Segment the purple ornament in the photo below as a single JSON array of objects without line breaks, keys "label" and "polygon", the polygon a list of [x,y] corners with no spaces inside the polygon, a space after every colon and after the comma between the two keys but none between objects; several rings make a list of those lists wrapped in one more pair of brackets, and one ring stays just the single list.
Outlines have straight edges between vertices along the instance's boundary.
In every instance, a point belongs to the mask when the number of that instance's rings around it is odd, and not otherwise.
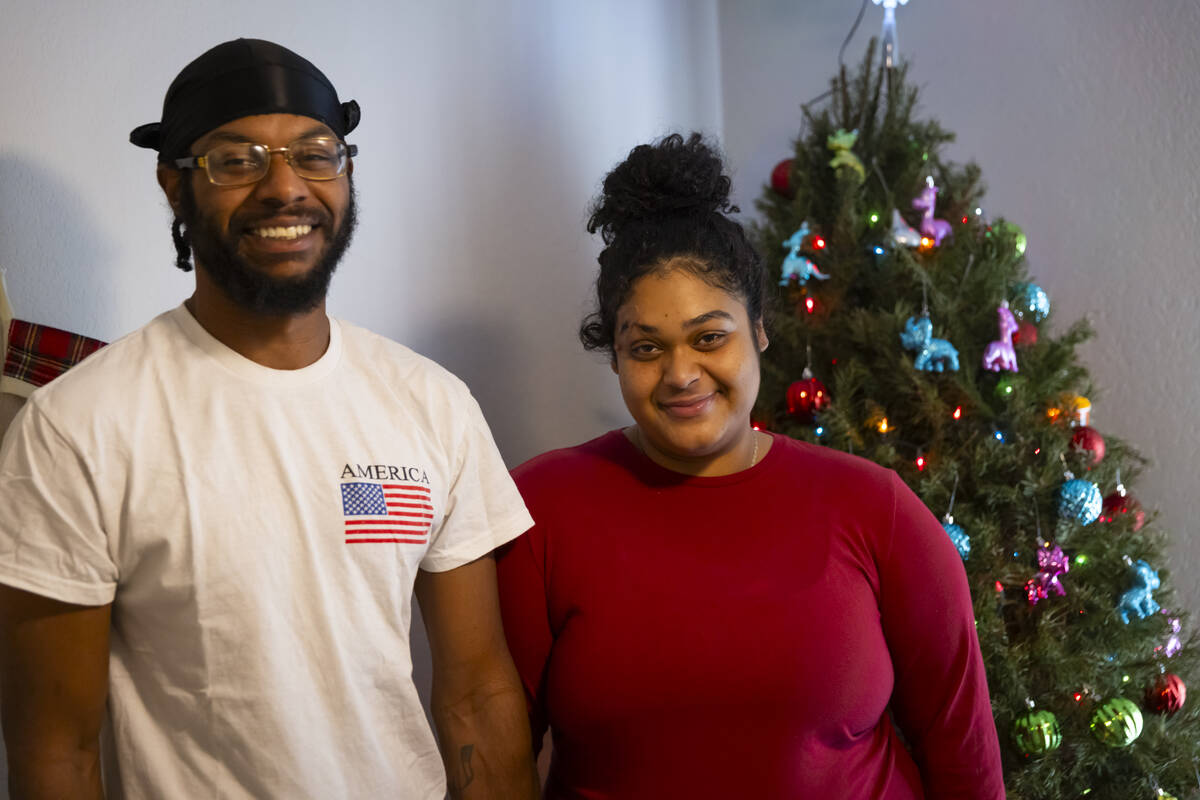
[{"label": "purple ornament", "polygon": [[[1168,616],[1168,624],[1170,632],[1163,645],[1160,645],[1155,648],[1156,653],[1162,652],[1167,658],[1172,657],[1180,652],[1182,648],[1180,636],[1181,630],[1181,623],[1179,617],[1172,617]],[[1163,609],[1160,613],[1168,614],[1167,610]]]},{"label": "purple ornament", "polygon": [[919,228],[922,234],[933,239],[936,246],[940,246],[941,242],[951,231],[951,225],[947,222],[933,217],[938,189],[934,184],[932,177],[927,177],[926,188],[921,191],[912,203],[913,208],[923,212]]},{"label": "purple ornament", "polygon": [[999,327],[1000,339],[990,342],[985,350],[983,358],[983,365],[985,369],[995,372],[1006,370],[1014,372],[1019,371],[1012,339],[1013,335],[1017,332],[1018,326],[1006,300],[997,308]]},{"label": "purple ornament", "polygon": [[1052,546],[1048,543],[1044,543],[1038,550],[1038,559],[1039,571],[1026,584],[1027,597],[1030,605],[1035,605],[1039,600],[1046,599],[1052,594],[1059,596],[1065,596],[1065,590],[1060,581],[1060,576],[1069,571],[1069,560],[1058,545]]}]

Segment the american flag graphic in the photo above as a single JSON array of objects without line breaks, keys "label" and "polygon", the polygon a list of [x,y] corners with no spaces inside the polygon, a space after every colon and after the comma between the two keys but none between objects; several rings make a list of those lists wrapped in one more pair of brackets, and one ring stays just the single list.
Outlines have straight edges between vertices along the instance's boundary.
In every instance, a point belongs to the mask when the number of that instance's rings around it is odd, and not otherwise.
[{"label": "american flag graphic", "polygon": [[405,543],[422,544],[427,542],[434,516],[430,490],[426,487],[414,484],[385,484],[362,482],[342,482],[341,489],[344,515],[346,543]]}]

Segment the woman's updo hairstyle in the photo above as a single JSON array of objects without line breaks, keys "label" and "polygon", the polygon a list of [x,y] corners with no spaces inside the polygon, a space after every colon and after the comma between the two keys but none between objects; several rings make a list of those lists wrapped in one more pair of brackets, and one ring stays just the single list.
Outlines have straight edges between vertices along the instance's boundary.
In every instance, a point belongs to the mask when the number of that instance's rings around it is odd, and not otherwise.
[{"label": "woman's updo hairstyle", "polygon": [[686,139],[676,132],[654,144],[637,146],[604,180],[602,194],[593,203],[587,229],[591,234],[599,230],[606,246],[598,258],[600,269],[596,284],[597,307],[581,324],[580,337],[585,349],[613,353],[617,311],[627,299],[634,281],[676,259],[700,278],[744,300],[751,324],[763,319],[767,281],[765,268],[740,225],[725,216],[740,210],[729,202],[731,180],[724,174],[720,154],[696,132]]}]

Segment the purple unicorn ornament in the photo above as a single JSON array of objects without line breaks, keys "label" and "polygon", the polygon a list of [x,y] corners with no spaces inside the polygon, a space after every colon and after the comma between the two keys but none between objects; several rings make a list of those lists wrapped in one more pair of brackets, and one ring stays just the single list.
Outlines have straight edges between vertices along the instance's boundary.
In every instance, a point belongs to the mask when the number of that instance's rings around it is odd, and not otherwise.
[{"label": "purple unicorn ornament", "polygon": [[1045,542],[1038,550],[1038,558],[1039,570],[1026,584],[1027,597],[1030,605],[1035,605],[1039,600],[1046,599],[1052,594],[1059,596],[1065,596],[1065,590],[1060,581],[1060,576],[1069,571],[1069,560],[1058,545],[1051,546]]},{"label": "purple unicorn ornament", "polygon": [[983,357],[983,367],[990,371],[996,372],[1004,370],[1015,372],[1019,371],[1012,339],[1019,327],[1006,299],[997,309],[999,324],[1000,339],[990,342],[986,348]]},{"label": "purple unicorn ornament", "polygon": [[931,176],[926,178],[926,188],[921,191],[912,203],[913,208],[923,212],[919,228],[923,235],[933,239],[935,245],[940,246],[941,242],[951,231],[951,226],[947,221],[933,218],[938,191]]}]

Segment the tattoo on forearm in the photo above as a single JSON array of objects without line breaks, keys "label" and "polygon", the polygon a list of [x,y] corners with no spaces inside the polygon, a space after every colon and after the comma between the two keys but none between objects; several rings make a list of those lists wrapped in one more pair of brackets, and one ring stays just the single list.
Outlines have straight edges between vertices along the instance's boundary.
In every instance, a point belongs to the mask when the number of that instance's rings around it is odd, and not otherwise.
[{"label": "tattoo on forearm", "polygon": [[452,797],[459,797],[461,792],[472,783],[474,776],[471,760],[474,749],[473,745],[468,744],[461,747],[459,752],[460,762],[458,774],[448,776],[449,790]]}]

